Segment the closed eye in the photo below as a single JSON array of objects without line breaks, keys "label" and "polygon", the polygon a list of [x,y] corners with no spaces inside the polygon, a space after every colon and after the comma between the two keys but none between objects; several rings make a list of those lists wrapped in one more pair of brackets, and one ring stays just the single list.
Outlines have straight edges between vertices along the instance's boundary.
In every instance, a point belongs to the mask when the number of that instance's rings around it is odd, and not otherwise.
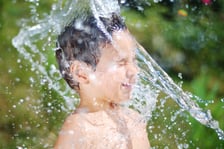
[{"label": "closed eye", "polygon": [[127,64],[127,60],[126,59],[122,59],[118,61],[118,64],[121,65],[126,65]]},{"label": "closed eye", "polygon": [[137,60],[136,57],[131,58],[130,59],[128,58],[121,58],[117,60],[117,64],[123,66],[123,65],[132,64],[136,65],[137,64]]}]

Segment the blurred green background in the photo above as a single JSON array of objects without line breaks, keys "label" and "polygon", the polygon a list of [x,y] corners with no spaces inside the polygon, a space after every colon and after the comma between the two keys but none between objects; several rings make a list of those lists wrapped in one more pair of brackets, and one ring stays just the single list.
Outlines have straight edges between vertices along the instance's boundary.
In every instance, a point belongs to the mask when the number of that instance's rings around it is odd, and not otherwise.
[{"label": "blurred green background", "polygon": [[[129,0],[122,8],[122,13],[130,30],[139,42],[147,49],[150,54],[159,64],[177,83],[181,83],[184,90],[191,92],[204,100],[195,99],[202,108],[211,110],[212,115],[220,124],[220,128],[224,129],[224,41],[224,1],[218,0],[201,0],[165,1],[153,2],[152,0],[142,1]],[[24,59],[12,45],[11,42],[12,38],[18,34],[21,25],[24,18],[29,19],[34,13],[39,14],[41,18],[50,13],[51,7],[56,0],[43,1],[17,0],[0,0],[0,47],[1,51],[0,56],[0,129],[0,148],[8,149],[15,148],[52,148],[63,121],[68,113],[62,110],[61,103],[62,99],[52,90],[48,89],[43,85],[31,81],[38,79],[38,75],[32,71],[30,63]],[[168,146],[170,148],[200,148],[204,149],[217,148],[224,148],[224,141],[218,139],[217,135],[213,130],[202,125],[186,114],[177,118],[177,123],[173,124],[169,118],[174,110],[179,108],[172,100],[168,100],[165,105],[163,114],[156,116],[162,110],[159,109],[154,112],[149,124],[154,127],[149,134],[149,138],[152,146],[159,148],[164,148]],[[165,133],[158,131],[163,131],[156,127],[162,124],[166,125],[174,125],[171,130],[167,129]],[[49,57],[54,57],[53,51],[48,51]],[[33,7],[37,8],[35,12],[31,12]],[[159,137],[154,134],[162,135]]]}]

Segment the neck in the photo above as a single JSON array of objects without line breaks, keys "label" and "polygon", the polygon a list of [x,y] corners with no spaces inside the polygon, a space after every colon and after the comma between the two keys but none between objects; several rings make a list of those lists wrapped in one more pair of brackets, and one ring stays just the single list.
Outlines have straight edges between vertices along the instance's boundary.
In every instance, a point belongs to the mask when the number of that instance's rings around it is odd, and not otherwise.
[{"label": "neck", "polygon": [[92,113],[90,112],[95,112],[105,110],[109,110],[116,109],[119,105],[115,103],[109,102],[105,102],[108,100],[97,100],[96,98],[88,99],[80,97],[80,105],[79,103],[78,109],[86,109],[84,110],[88,112]]}]

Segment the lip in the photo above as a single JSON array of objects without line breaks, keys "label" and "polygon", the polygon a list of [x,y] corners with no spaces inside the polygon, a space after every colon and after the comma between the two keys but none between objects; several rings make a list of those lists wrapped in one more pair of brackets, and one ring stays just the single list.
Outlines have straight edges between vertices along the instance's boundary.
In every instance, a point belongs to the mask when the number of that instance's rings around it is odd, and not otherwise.
[{"label": "lip", "polygon": [[131,90],[133,85],[130,83],[125,82],[121,84],[122,88],[123,88],[129,91],[130,90]]}]

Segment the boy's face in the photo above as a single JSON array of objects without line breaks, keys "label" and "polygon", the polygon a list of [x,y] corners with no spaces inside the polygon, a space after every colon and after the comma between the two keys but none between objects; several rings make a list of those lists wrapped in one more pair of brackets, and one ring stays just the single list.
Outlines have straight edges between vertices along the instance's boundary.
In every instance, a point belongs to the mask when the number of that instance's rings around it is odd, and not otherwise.
[{"label": "boy's face", "polygon": [[118,103],[126,100],[130,99],[131,91],[135,82],[135,78],[138,71],[137,65],[135,61],[135,57],[136,43],[135,41],[128,31],[117,31],[113,33],[113,44],[108,44],[103,47],[101,51],[101,56],[99,61],[96,67],[96,70],[92,72],[89,76],[89,85],[91,86],[88,93],[92,98],[102,102]]}]

